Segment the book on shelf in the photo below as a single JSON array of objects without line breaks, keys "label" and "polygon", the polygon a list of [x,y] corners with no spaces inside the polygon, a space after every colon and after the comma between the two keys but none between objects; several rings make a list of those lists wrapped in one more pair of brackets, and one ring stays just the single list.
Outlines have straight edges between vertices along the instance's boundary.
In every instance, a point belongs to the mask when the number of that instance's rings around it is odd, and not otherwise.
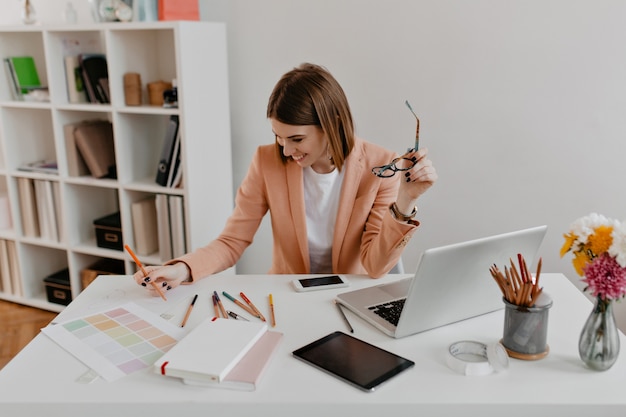
[{"label": "book on shelf", "polygon": [[157,215],[156,206],[156,198],[152,195],[151,197],[131,203],[131,214],[133,226],[134,242],[134,248],[137,254],[146,256],[158,251],[159,247]]},{"label": "book on shelf", "polygon": [[18,177],[17,180],[19,197],[19,201],[22,223],[23,234],[27,237],[39,237],[40,235],[39,217],[37,211],[37,204],[35,194],[34,183],[32,179],[23,177]]},{"label": "book on shelf", "polygon": [[175,195],[168,196],[168,200],[170,223],[170,232],[172,244],[172,259],[183,255],[187,252],[186,251],[185,219],[184,218],[184,200],[183,196]]},{"label": "book on shelf", "polygon": [[105,54],[93,53],[84,53],[78,55],[79,63],[82,71],[82,75],[88,101],[92,103],[109,103],[108,78],[107,60]]},{"label": "book on shelf", "polygon": [[158,20],[162,21],[171,20],[200,20],[199,4],[197,0],[158,0],[157,8],[158,10]]},{"label": "book on shelf", "polygon": [[6,294],[13,294],[11,274],[9,263],[9,257],[7,241],[8,240],[0,239],[0,279],[1,291]]},{"label": "book on shelf", "polygon": [[19,262],[17,253],[17,249],[15,241],[7,240],[6,243],[8,255],[8,260],[11,279],[11,285],[13,294],[20,297],[24,296],[24,291],[22,282],[21,271],[19,266]]},{"label": "book on shelf", "polygon": [[67,87],[68,97],[68,101],[71,103],[83,103],[88,102],[86,94],[81,65],[80,64],[78,55],[70,55],[65,57],[65,70]]},{"label": "book on shelf", "polygon": [[22,164],[18,169],[22,171],[31,172],[43,173],[48,174],[58,175],[58,165],[56,161],[39,160],[28,163]]},{"label": "book on shelf", "polygon": [[154,367],[155,372],[170,377],[175,377],[187,380],[214,382],[222,382],[229,373],[260,339],[267,331],[267,324],[263,322],[244,321],[213,317],[208,317],[193,329],[171,349],[155,362]]},{"label": "book on shelf", "polygon": [[213,381],[207,381],[189,378],[183,378],[184,384],[208,387],[229,389],[247,391],[254,391],[258,386],[275,353],[283,338],[283,333],[267,330],[264,334],[242,358],[224,378],[221,382]]},{"label": "book on shelf", "polygon": [[157,232],[158,240],[159,256],[162,262],[165,262],[172,259],[172,246],[170,226],[170,216],[168,196],[164,194],[156,194],[155,198],[155,202],[157,218]]},{"label": "book on shelf", "polygon": [[10,206],[10,202],[6,193],[0,191],[0,230],[7,230],[12,229],[13,226]]},{"label": "book on shelf", "polygon": [[114,147],[112,123],[106,120],[101,120],[89,123],[79,124],[74,128],[74,135],[76,146],[84,160],[92,176],[96,178],[101,178],[106,177],[115,178],[115,152]]},{"label": "book on shelf", "polygon": [[77,126],[84,124],[93,123],[93,121],[83,121],[76,123],[69,123],[64,126],[64,133],[65,147],[67,160],[68,176],[81,176],[90,175],[90,171],[86,164],[84,159],[76,146],[75,133]]},{"label": "book on shelf", "polygon": [[43,239],[59,242],[59,235],[56,210],[53,184],[51,181],[36,179],[34,181],[35,195],[38,217],[40,228],[40,237]]},{"label": "book on shelf", "polygon": [[8,57],[4,59],[6,70],[14,99],[18,100],[22,99],[23,95],[28,93],[33,89],[38,89],[42,88],[41,82],[39,77],[34,59],[32,56],[17,56],[13,57]]},{"label": "book on shelf", "polygon": [[181,142],[178,134],[179,124],[179,117],[176,115],[171,115],[169,119],[163,144],[161,155],[157,167],[156,183],[163,186],[168,186],[168,179],[170,175],[170,171],[175,163],[175,150],[177,141]]},{"label": "book on shelf", "polygon": [[57,234],[57,241],[62,242],[65,240],[63,218],[62,214],[63,214],[62,208],[61,187],[60,182],[56,181],[49,181],[51,185],[54,213],[54,221],[56,226]]}]

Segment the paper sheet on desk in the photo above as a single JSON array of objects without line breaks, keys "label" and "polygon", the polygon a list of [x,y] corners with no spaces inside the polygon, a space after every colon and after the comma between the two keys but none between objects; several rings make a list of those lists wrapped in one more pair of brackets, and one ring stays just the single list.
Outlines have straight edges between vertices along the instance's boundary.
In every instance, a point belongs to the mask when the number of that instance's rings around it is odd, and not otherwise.
[{"label": "paper sheet on desk", "polygon": [[[77,318],[99,311],[132,302],[168,320],[175,318],[182,317],[189,303],[189,296],[188,291],[182,291],[183,288],[167,292],[167,302],[159,297],[154,297],[146,290],[135,283],[130,276],[121,276],[109,275],[101,277],[90,284],[83,292],[89,292],[91,296],[78,297],[54,319],[53,324]],[[121,284],[116,286],[109,285],[111,280],[116,280]]]},{"label": "paper sheet on desk", "polygon": [[101,377],[108,381],[113,381],[133,372],[149,367],[180,340],[188,331],[164,320],[157,315],[133,303],[127,303],[97,312],[92,312],[81,317],[48,326],[41,331],[86,365],[97,372]]}]

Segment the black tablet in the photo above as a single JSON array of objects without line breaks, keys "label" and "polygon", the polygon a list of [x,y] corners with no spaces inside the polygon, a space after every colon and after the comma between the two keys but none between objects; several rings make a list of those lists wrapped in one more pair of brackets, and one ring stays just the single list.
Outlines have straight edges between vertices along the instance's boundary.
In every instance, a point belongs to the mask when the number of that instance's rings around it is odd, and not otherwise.
[{"label": "black tablet", "polygon": [[337,331],[315,341],[292,352],[293,356],[315,367],[341,379],[356,387],[368,392],[373,391],[381,384],[403,371],[413,366],[414,362],[387,351],[344,333]]}]

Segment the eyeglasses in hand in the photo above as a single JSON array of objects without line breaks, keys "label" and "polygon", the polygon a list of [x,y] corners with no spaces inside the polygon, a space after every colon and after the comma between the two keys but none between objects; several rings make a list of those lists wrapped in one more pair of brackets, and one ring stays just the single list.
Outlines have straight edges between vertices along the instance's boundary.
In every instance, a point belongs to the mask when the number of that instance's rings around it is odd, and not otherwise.
[{"label": "eyeglasses in hand", "polygon": [[[372,173],[377,176],[383,178],[388,178],[394,176],[396,172],[407,171],[414,167],[417,162],[416,158],[399,157],[392,160],[389,164],[372,168]],[[413,149],[409,149],[408,151],[417,151],[419,148],[419,127],[420,123],[419,120],[408,101],[404,102],[411,112],[415,117],[417,123],[415,141],[415,145]]]}]

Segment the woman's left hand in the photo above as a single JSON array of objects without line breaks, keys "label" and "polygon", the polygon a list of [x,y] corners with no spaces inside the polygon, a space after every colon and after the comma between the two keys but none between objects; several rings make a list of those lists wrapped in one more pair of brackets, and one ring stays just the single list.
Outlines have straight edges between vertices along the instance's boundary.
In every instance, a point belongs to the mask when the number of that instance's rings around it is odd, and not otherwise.
[{"label": "woman's left hand", "polygon": [[434,184],[438,177],[436,170],[428,156],[428,148],[423,148],[417,151],[411,149],[401,157],[415,161],[415,165],[407,171],[399,172],[402,176],[396,201],[399,211],[408,213],[411,212],[418,198],[424,193]]}]

